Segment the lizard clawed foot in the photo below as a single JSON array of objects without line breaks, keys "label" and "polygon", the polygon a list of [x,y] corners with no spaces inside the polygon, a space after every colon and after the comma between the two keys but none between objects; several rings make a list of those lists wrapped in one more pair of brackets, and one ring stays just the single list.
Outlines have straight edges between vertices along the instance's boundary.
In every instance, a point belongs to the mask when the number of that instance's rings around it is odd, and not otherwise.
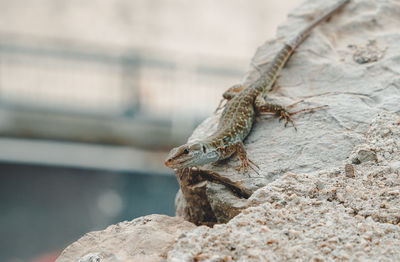
[{"label": "lizard clawed foot", "polygon": [[[297,127],[296,127],[294,122],[292,118],[290,117],[294,114],[289,112],[284,108],[277,113],[281,116],[279,116],[279,120],[280,122],[283,118],[285,121],[285,126],[286,128],[289,122],[293,125],[293,126],[296,131],[297,131]],[[297,113],[296,111],[295,113]]]},{"label": "lizard clawed foot", "polygon": [[293,115],[304,112],[312,111],[326,107],[327,107],[326,105],[317,107],[307,108],[303,109],[293,112],[288,112],[287,109],[290,108],[294,107],[294,106],[303,101],[304,100],[300,100],[300,101],[285,107],[280,110],[279,110],[278,114],[280,115],[279,117],[279,121],[282,121],[280,120],[285,119],[285,128],[289,122],[292,124],[296,131],[297,131],[297,129],[294,122],[292,118]]},{"label": "lizard clawed foot", "polygon": [[241,165],[235,168],[238,171],[242,171],[243,169],[244,173],[247,173],[248,171],[249,166],[253,171],[259,175],[260,175],[259,171],[258,170],[260,169],[258,165],[251,160],[247,158],[247,159],[241,161]]},{"label": "lizard clawed foot", "polygon": [[291,113],[286,110],[294,107],[298,104],[304,101],[305,100],[300,100],[290,105],[284,107],[280,110],[279,110],[278,114],[280,115],[279,117],[279,121],[282,121],[280,120],[285,119],[285,126],[286,128],[289,122],[293,125],[293,126],[296,131],[297,131],[297,127],[296,127],[294,122],[291,116],[295,114],[299,113],[299,111],[292,113]]}]

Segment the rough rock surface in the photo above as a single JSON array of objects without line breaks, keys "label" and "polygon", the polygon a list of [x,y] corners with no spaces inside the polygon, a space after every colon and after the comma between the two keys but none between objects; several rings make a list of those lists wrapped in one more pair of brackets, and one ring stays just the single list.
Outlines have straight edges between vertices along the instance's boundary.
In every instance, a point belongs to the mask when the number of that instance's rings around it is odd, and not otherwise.
[{"label": "rough rock surface", "polygon": [[56,262],[69,262],[73,261],[80,262],[131,262],[135,261],[152,262],[165,261],[169,250],[171,249],[177,237],[196,227],[192,224],[177,217],[172,218],[164,215],[148,215],[150,216],[141,217],[129,222],[123,222],[110,226],[105,230],[88,233],[80,239],[69,246],[64,250]]},{"label": "rough rock surface", "polygon": [[[371,124],[365,136],[365,142],[355,147],[350,158],[340,166],[331,170],[305,173],[297,173],[289,172],[254,193],[249,200],[251,206],[226,224],[216,225],[212,228],[201,226],[181,237],[178,243],[168,255],[168,261],[349,261],[400,261],[400,116],[393,113],[381,113]],[[360,157],[367,152],[375,157],[371,159]]]},{"label": "rough rock surface", "polygon": [[[224,222],[211,228],[204,226],[195,227],[181,219],[155,216],[146,217],[112,226],[103,231],[90,233],[66,249],[57,261],[170,261],[400,261],[400,18],[400,2],[396,0],[373,1],[369,0],[352,0],[343,11],[316,29],[293,56],[279,78],[275,92],[269,96],[287,105],[304,98],[300,108],[327,105],[323,110],[296,116],[297,132],[292,128],[286,128],[274,118],[258,118],[250,135],[245,142],[249,157],[261,166],[261,176],[250,172],[250,176],[239,173],[233,168],[239,164],[237,157],[214,166],[210,165],[197,170],[178,172],[177,176],[182,189],[176,200],[177,214],[197,224],[211,225]],[[309,0],[292,12],[287,22],[278,29],[279,40],[271,41],[259,48],[252,62],[253,68],[242,82],[249,83],[261,72],[291,32],[296,32],[308,23],[310,18],[337,1]],[[194,133],[190,141],[207,135],[216,127],[218,115],[206,120]]]},{"label": "rough rock surface", "polygon": [[[196,224],[210,224],[226,222],[246,207],[246,200],[252,193],[274,181],[278,182],[288,173],[313,173],[340,167],[347,161],[353,148],[365,141],[364,135],[374,117],[381,112],[400,112],[400,18],[400,2],[395,0],[378,1],[366,0],[352,0],[346,7],[327,22],[314,29],[309,38],[299,47],[283,70],[277,82],[277,87],[268,98],[285,105],[304,100],[295,109],[327,105],[324,109],[295,116],[298,132],[291,127],[286,128],[274,117],[258,117],[251,133],[245,141],[245,146],[249,157],[260,166],[260,176],[253,172],[248,175],[237,172],[234,168],[240,164],[236,155],[223,163],[205,166],[189,175],[187,170],[177,172],[183,195],[176,198],[186,201],[177,201],[177,214]],[[278,39],[266,43],[258,49],[252,62],[252,68],[242,83],[249,84],[262,72],[285,41],[309,23],[311,19],[336,2],[332,0],[326,1],[309,0],[291,13],[287,21],[278,28]],[[200,139],[215,129],[218,122],[218,115],[209,118],[196,129],[189,141]],[[374,154],[360,152],[360,160],[373,158]],[[225,190],[212,190],[216,183],[220,184]],[[226,203],[242,203],[236,207]]]}]

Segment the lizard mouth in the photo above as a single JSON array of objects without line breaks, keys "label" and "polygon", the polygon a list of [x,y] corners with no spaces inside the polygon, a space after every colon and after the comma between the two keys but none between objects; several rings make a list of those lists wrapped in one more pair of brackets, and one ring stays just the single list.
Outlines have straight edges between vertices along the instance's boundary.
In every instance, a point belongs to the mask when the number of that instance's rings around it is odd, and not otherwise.
[{"label": "lizard mouth", "polygon": [[188,160],[185,160],[177,162],[176,162],[172,159],[167,159],[164,164],[166,164],[164,165],[170,168],[184,168],[187,166],[184,164],[188,162]]},{"label": "lizard mouth", "polygon": [[173,168],[174,163],[171,163],[173,162],[169,159],[167,159],[164,164],[166,164],[164,165],[170,168]]}]

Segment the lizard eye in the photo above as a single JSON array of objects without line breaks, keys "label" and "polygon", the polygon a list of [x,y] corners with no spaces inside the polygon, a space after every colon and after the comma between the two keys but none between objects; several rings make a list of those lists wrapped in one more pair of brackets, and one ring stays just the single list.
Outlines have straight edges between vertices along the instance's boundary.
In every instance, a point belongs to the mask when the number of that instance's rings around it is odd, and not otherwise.
[{"label": "lizard eye", "polygon": [[203,144],[202,149],[205,154],[206,152],[206,148]]},{"label": "lizard eye", "polygon": [[189,150],[188,149],[184,149],[183,154],[188,154],[189,152]]}]

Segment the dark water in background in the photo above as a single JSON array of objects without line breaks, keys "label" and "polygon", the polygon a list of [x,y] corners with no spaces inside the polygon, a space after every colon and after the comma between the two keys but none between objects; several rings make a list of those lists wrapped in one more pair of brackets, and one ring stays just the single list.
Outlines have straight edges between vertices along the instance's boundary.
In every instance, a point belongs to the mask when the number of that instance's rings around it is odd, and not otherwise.
[{"label": "dark water in background", "polygon": [[25,261],[44,253],[61,250],[84,234],[89,231],[104,229],[107,225],[153,213],[165,214],[173,216],[175,211],[174,206],[174,200],[178,185],[174,176],[112,172],[108,171],[74,169],[68,168],[0,163],[0,261],[6,261],[12,259],[21,259]]}]

